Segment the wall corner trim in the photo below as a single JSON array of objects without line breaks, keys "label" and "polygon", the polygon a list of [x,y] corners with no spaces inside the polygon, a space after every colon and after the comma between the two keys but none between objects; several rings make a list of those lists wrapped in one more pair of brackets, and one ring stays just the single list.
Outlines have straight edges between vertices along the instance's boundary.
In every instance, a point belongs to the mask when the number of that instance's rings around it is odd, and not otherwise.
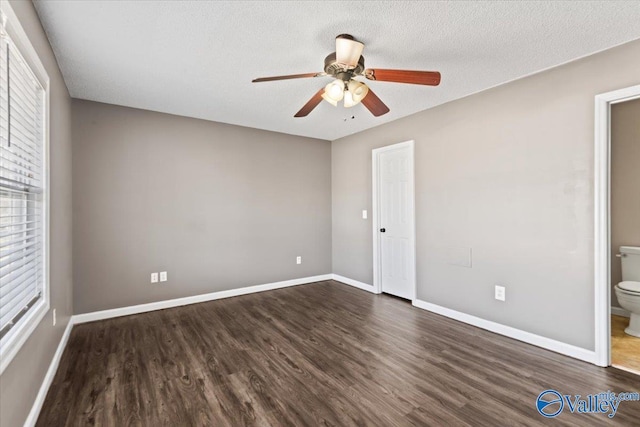
[{"label": "wall corner trim", "polygon": [[40,388],[30,411],[24,424],[24,427],[30,427],[35,426],[49,389],[57,371],[61,359],[65,349],[74,324],[74,319],[72,315],[69,320],[55,352]]},{"label": "wall corner trim", "polygon": [[363,290],[373,293],[378,293],[373,285],[372,285],[352,279],[336,274],[332,274],[332,280],[334,280],[357,288]]},{"label": "wall corner trim", "polygon": [[524,331],[508,326],[460,312],[434,304],[417,299],[412,301],[413,306],[456,320],[514,339],[533,345],[583,361],[596,364],[596,352]]},{"label": "wall corner trim", "polygon": [[254,293],[328,280],[333,279],[331,274],[320,275],[246,287],[214,292],[205,294],[136,305],[80,314],[74,315],[74,323],[78,324],[117,317],[176,307],[221,299]]}]

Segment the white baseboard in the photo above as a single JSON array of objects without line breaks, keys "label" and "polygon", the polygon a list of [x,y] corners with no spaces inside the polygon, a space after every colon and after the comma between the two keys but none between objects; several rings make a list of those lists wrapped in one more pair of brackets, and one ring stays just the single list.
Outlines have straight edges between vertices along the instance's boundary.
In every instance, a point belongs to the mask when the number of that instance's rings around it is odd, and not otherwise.
[{"label": "white baseboard", "polygon": [[574,358],[591,363],[595,363],[596,359],[595,351],[589,350],[524,331],[457,311],[417,299],[412,301],[413,306],[429,311],[502,335],[530,344]]},{"label": "white baseboard", "polygon": [[332,274],[321,275],[283,281],[234,289],[187,297],[130,306],[75,315],[73,316],[75,325],[77,324],[147,312],[215,300],[271,290],[332,279]]},{"label": "white baseboard", "polygon": [[73,315],[69,320],[46,374],[24,425],[24,427],[30,427],[35,426],[50,386],[55,376],[63,353],[68,341],[74,322]]},{"label": "white baseboard", "polygon": [[611,309],[611,314],[626,317],[630,317],[630,313],[626,310],[620,307],[612,306]]},{"label": "white baseboard", "polygon": [[332,274],[332,279],[339,282],[373,293],[379,293],[375,291],[374,286],[352,279],[342,276],[336,274]]}]

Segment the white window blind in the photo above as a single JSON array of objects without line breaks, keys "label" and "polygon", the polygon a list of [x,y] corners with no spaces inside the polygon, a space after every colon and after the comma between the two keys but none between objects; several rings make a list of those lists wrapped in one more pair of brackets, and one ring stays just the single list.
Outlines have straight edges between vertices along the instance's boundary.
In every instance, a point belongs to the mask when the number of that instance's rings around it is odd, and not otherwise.
[{"label": "white window blind", "polygon": [[43,297],[44,277],[44,248],[43,241],[44,223],[45,166],[44,162],[45,150],[44,117],[45,91],[27,64],[9,38],[0,36],[0,340],[4,339],[38,301]]}]

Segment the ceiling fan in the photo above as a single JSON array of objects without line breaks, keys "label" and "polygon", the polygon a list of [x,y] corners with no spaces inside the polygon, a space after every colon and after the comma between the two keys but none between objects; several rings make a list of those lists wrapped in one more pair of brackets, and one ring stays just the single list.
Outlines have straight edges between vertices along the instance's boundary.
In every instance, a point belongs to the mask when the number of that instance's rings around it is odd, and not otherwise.
[{"label": "ceiling fan", "polygon": [[349,108],[361,102],[376,117],[386,114],[391,110],[384,104],[366,84],[354,78],[362,76],[370,80],[435,86],[439,85],[441,77],[440,73],[435,71],[418,71],[387,69],[365,69],[362,53],[365,45],[347,33],[336,36],[336,51],[328,55],[325,59],[324,72],[287,75],[253,79],[253,83],[280,80],[329,76],[335,79],[321,89],[296,113],[294,117],[306,117],[323,99],[336,107],[338,102],[343,101],[344,107]]}]

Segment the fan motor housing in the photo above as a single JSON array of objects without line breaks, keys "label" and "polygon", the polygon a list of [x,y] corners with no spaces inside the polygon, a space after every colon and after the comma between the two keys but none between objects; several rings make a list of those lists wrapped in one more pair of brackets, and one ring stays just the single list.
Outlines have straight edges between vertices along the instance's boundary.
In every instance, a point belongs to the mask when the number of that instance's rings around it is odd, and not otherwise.
[{"label": "fan motor housing", "polygon": [[343,80],[347,81],[355,75],[361,75],[365,68],[364,61],[364,56],[359,57],[358,64],[355,68],[351,69],[347,69],[336,61],[336,53],[334,52],[325,57],[325,65],[324,69],[327,74]]}]

